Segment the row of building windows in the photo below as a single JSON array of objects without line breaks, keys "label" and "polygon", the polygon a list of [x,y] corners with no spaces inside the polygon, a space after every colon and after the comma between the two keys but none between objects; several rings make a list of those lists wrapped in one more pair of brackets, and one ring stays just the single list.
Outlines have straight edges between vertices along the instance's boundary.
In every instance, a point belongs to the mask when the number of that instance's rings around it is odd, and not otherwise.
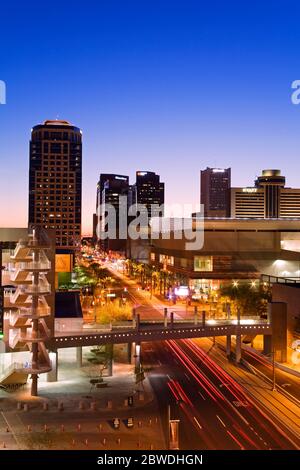
[{"label": "row of building windows", "polygon": [[[213,272],[213,256],[194,256],[193,261],[193,270],[196,272]],[[174,266],[175,260],[173,256],[163,255],[165,254],[159,254],[158,261],[159,259],[159,263],[165,266]],[[176,258],[176,264],[183,268],[187,268],[189,264],[189,260],[185,258]],[[157,256],[155,252],[151,252],[150,259],[153,263],[157,260]]]},{"label": "row of building windows", "polygon": [[81,134],[74,132],[68,131],[70,132],[46,131],[34,131],[32,134],[32,141],[35,142],[43,139],[44,140],[64,140],[74,142],[81,142]]}]

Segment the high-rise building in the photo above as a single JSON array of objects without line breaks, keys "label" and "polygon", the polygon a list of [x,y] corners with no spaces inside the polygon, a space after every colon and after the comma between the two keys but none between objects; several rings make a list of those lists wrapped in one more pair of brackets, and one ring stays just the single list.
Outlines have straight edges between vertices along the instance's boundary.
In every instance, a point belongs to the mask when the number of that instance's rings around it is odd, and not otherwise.
[{"label": "high-rise building", "polygon": [[201,185],[200,189],[201,199],[201,204],[204,205],[204,217],[230,217],[230,198],[231,176],[231,168],[224,169],[207,167],[206,169],[201,171]]},{"label": "high-rise building", "polygon": [[231,188],[231,217],[236,218],[285,218],[300,218],[300,189],[296,188],[291,188],[285,187],[285,177],[281,175],[280,170],[269,169],[262,171],[262,175],[258,176],[253,187]]},{"label": "high-rise building", "polygon": [[37,225],[47,229],[54,229],[56,236],[56,249],[73,250],[80,243],[81,231],[82,170],[82,131],[66,121],[56,120],[46,120],[43,124],[37,125],[32,129],[30,145],[29,192],[29,224]]},{"label": "high-rise building", "polygon": [[[132,187],[132,203],[142,204],[147,208],[148,216],[154,215],[152,209],[153,204],[158,207],[164,205],[164,183],[160,181],[160,176],[153,172],[145,171],[136,171],[136,183]],[[163,209],[160,214],[163,215]]]},{"label": "high-rise building", "polygon": [[[110,250],[115,251],[125,251],[126,247],[126,238],[120,238],[119,233],[120,196],[126,196],[126,218],[127,216],[129,182],[129,178],[128,176],[113,174],[101,174],[97,186],[97,198],[96,203],[97,225],[97,236],[101,246],[106,251]],[[102,232],[106,232],[107,228],[105,225],[105,220],[109,217],[109,211],[108,206],[112,206],[114,208],[116,228],[116,232],[115,237],[109,237],[105,239],[100,240],[100,234]]]}]

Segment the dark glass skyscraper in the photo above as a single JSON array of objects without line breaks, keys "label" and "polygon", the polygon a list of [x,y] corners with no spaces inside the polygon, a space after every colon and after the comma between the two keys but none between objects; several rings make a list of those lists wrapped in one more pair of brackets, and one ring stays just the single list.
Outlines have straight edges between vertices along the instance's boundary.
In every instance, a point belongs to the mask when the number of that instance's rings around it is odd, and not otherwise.
[{"label": "dark glass skyscraper", "polygon": [[200,190],[201,196],[201,202],[204,206],[204,217],[230,217],[230,198],[231,176],[231,168],[226,169],[212,168],[207,167],[206,169],[201,171],[201,186]]},{"label": "dark glass skyscraper", "polygon": [[82,131],[66,121],[56,120],[48,120],[32,129],[30,145],[29,190],[29,223],[41,226],[46,229],[54,229],[56,236],[56,248],[73,250],[80,241],[81,235],[82,174]]},{"label": "dark glass skyscraper", "polygon": [[[112,250],[113,251],[125,251],[126,247],[126,239],[120,239],[119,234],[119,213],[120,209],[119,202],[120,204],[119,196],[126,196],[128,199],[129,183],[129,178],[128,176],[113,174],[101,174],[97,186],[97,198],[96,203],[97,225],[96,231],[99,241],[101,232],[106,232],[107,228],[103,224],[104,218],[107,216],[108,204],[115,208],[116,226],[116,238],[107,238],[100,241],[101,247],[106,251]],[[126,200],[126,218],[127,216],[127,208],[128,200]]]},{"label": "dark glass skyscraper", "polygon": [[164,183],[160,181],[160,176],[153,172],[145,171],[136,171],[136,183],[132,187],[132,193],[133,191],[132,199],[133,203],[141,204],[146,206],[148,213],[148,217],[151,217],[151,206],[154,205],[160,206],[164,204]]}]

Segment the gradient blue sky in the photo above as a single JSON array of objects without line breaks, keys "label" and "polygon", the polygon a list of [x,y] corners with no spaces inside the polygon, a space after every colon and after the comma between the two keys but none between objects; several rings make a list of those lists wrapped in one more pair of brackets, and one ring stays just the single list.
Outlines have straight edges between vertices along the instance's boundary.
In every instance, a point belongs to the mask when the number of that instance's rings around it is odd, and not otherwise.
[{"label": "gradient blue sky", "polygon": [[96,184],[100,172],[116,172],[130,175],[132,182],[137,169],[158,171],[166,185],[166,202],[198,203],[199,197],[199,170],[207,166],[232,166],[233,185],[251,185],[256,174],[268,167],[281,168],[290,186],[300,187],[300,106],[291,105],[291,81],[300,78],[300,5],[295,1],[148,1],[112,0],[55,2],[7,2],[1,6],[0,38],[1,42],[0,79],[7,83],[7,104],[0,107],[0,226],[21,226],[27,224],[28,160],[28,145],[31,127],[47,119],[59,118],[68,120],[83,129],[83,225],[85,233],[90,230],[95,203]]}]

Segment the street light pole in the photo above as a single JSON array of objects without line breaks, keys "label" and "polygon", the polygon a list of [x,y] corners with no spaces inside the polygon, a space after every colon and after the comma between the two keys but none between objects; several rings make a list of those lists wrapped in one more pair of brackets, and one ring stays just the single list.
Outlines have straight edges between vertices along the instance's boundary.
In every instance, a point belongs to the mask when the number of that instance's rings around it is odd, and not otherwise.
[{"label": "street light pole", "polygon": [[276,391],[277,390],[276,387],[276,377],[275,360],[275,348],[273,345],[272,356],[272,360],[273,374],[272,387],[272,391]]}]

